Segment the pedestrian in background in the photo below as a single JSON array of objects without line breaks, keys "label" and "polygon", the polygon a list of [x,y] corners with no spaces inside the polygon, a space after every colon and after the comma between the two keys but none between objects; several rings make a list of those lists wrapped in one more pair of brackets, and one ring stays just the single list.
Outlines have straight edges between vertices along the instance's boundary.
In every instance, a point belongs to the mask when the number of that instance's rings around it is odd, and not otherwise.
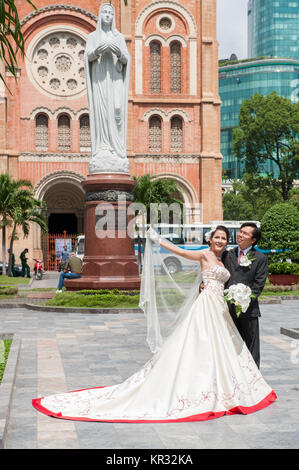
[{"label": "pedestrian in background", "polygon": [[25,277],[25,271],[27,276],[29,279],[30,277],[30,269],[28,264],[27,261],[28,258],[26,256],[28,252],[28,249],[26,248],[21,252],[20,257],[20,258],[22,266],[22,277]]}]

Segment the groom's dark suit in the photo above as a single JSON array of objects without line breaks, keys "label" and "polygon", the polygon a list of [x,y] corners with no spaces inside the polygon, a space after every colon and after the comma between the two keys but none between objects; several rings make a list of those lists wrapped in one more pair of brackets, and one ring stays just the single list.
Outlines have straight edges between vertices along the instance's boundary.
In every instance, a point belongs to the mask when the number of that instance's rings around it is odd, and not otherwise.
[{"label": "groom's dark suit", "polygon": [[[231,275],[225,286],[225,289],[234,284],[242,283],[250,287],[253,293],[258,297],[261,293],[264,287],[268,273],[268,259],[264,254],[252,248],[247,254],[253,263],[248,267],[240,266],[238,262],[238,247],[235,248],[224,252],[222,256],[222,260],[225,266],[229,271]],[[234,306],[229,304],[229,310],[235,324],[241,336],[245,342],[255,361],[258,367],[260,362],[259,326],[258,317],[261,316],[257,297],[251,300],[250,306],[246,312],[237,317]]]}]

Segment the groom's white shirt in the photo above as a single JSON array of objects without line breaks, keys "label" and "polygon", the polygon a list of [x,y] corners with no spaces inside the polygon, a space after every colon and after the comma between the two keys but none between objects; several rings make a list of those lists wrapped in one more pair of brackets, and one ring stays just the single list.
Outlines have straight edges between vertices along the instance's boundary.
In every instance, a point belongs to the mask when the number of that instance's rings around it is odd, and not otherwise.
[{"label": "groom's white shirt", "polygon": [[[252,246],[248,247],[247,249],[243,250],[242,250],[244,254],[244,255],[248,255],[247,254],[252,248]],[[241,250],[239,246],[238,247],[238,258],[239,258]]]}]

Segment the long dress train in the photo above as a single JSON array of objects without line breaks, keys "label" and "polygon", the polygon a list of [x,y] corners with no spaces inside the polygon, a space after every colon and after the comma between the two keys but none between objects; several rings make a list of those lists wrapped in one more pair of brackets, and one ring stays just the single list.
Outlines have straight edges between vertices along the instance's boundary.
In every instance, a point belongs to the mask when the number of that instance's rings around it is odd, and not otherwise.
[{"label": "long dress train", "polygon": [[231,318],[223,297],[224,283],[229,279],[229,272],[223,267],[216,265],[211,269],[203,271],[204,290],[198,297],[190,309],[165,342],[161,350],[157,353],[137,372],[122,383],[111,386],[93,388],[57,394],[32,400],[33,406],[40,412],[57,418],[87,421],[128,422],[176,422],[210,420],[224,415],[238,414],[248,414],[266,407],[276,400],[276,394],[263,378],[244,342],[241,338]]}]

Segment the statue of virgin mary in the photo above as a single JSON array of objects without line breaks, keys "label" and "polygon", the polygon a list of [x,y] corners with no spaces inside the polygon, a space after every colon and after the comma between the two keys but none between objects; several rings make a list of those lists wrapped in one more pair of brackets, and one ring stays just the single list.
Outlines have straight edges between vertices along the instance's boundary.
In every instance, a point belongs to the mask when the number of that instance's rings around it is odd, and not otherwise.
[{"label": "statue of virgin mary", "polygon": [[130,58],[123,35],[116,28],[114,7],[108,3],[103,3],[100,8],[98,22],[96,30],[88,35],[84,59],[89,110],[91,135],[91,145],[92,153],[89,165],[89,173],[129,173],[129,164],[126,153],[127,115],[130,66]]}]

